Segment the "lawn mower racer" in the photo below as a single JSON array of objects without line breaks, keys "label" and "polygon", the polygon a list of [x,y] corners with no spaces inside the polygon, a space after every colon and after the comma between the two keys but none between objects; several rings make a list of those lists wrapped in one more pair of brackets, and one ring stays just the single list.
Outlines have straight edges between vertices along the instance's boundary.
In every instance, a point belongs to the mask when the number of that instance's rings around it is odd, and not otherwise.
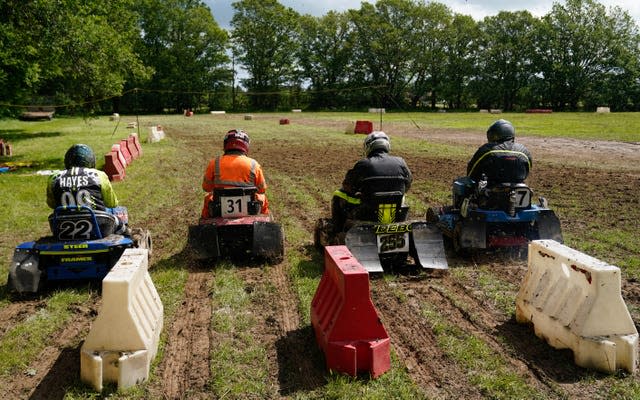
[{"label": "lawn mower racer", "polygon": [[224,154],[211,160],[208,165],[203,178],[202,188],[207,192],[199,223],[189,227],[189,245],[193,249],[195,257],[202,260],[228,257],[241,259],[259,258],[279,263],[284,254],[284,235],[281,226],[273,221],[265,191],[267,187],[263,172],[257,161],[247,156],[250,144],[250,138],[243,130],[233,129],[226,133],[223,142]]},{"label": "lawn mower racer", "polygon": [[472,249],[501,248],[524,248],[530,240],[543,239],[553,239],[562,243],[562,237],[559,220],[553,211],[548,208],[546,199],[540,197],[537,204],[532,203],[533,192],[524,182],[528,176],[532,163],[530,152],[524,145],[515,142],[515,130],[511,122],[501,119],[492,124],[487,131],[488,142],[478,149],[468,164],[466,177],[457,178],[452,184],[452,206],[441,208],[430,208],[427,213],[427,221],[436,224],[442,231],[445,236],[451,239],[455,250],[461,252]]},{"label": "lawn mower racer", "polygon": [[430,269],[447,269],[441,233],[424,222],[406,221],[409,209],[404,200],[404,194],[410,188],[412,181],[411,173],[403,158],[390,155],[390,139],[384,132],[377,131],[367,135],[364,141],[364,151],[365,157],[360,160],[347,172],[341,188],[335,192],[332,201],[332,219],[318,219],[314,232],[314,241],[317,247],[340,244],[346,245],[359,262],[370,272],[382,272],[386,267],[389,271],[408,266],[408,255],[413,258],[415,265]]},{"label": "lawn mower racer", "polygon": [[47,188],[47,204],[54,209],[48,220],[53,235],[17,245],[8,277],[8,288],[19,293],[37,293],[47,281],[101,280],[118,260],[126,248],[137,247],[152,249],[151,238],[148,231],[129,228],[127,208],[118,206],[118,201],[107,176],[104,172],[95,169],[95,156],[89,145],[75,144],[65,154],[65,169],[51,176]]}]

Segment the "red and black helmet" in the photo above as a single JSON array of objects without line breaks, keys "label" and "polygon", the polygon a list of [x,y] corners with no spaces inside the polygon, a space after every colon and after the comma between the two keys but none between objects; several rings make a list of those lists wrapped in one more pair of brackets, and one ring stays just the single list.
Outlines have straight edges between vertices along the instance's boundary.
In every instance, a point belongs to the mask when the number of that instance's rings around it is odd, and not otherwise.
[{"label": "red and black helmet", "polygon": [[238,129],[233,129],[228,131],[225,135],[224,140],[224,151],[235,150],[241,151],[246,154],[248,154],[249,150],[250,139],[248,135],[245,131]]}]

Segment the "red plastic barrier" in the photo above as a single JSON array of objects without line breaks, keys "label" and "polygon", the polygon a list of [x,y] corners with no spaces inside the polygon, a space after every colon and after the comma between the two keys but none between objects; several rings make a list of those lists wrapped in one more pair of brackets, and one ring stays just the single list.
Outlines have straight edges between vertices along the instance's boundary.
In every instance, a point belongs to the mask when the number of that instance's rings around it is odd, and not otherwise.
[{"label": "red plastic barrier", "polygon": [[370,121],[356,121],[355,127],[354,129],[354,133],[359,134],[368,134],[372,132],[373,130],[373,123]]},{"label": "red plastic barrier", "polygon": [[322,349],[325,355],[327,367],[332,370],[355,376],[360,372],[369,372],[374,379],[390,369],[390,339],[371,300],[369,290],[369,276],[367,271],[353,256],[346,246],[325,246],[325,269],[311,305],[311,320],[315,333],[317,343]]},{"label": "red plastic barrier", "polygon": [[126,160],[121,150],[120,144],[114,144],[113,146],[112,144],[111,152],[116,152],[118,156],[118,158],[121,164],[125,169],[127,165]]},{"label": "red plastic barrier", "polygon": [[286,125],[290,124],[290,120],[285,118],[281,119],[279,121],[280,126],[281,125]]},{"label": "red plastic barrier", "polygon": [[[139,140],[137,135],[135,134],[130,134],[130,138],[132,138],[132,140],[138,154],[138,156],[141,156],[142,154],[142,148]],[[161,127],[159,126],[158,127],[161,131]]]},{"label": "red plastic barrier", "polygon": [[119,143],[121,151],[125,158],[127,165],[131,164],[133,158],[128,148],[128,143],[126,139],[121,139]]},{"label": "red plastic barrier", "polygon": [[137,159],[139,156],[137,149],[134,143],[134,140],[132,136],[130,136],[126,139],[127,143],[127,147],[131,155],[132,159]]},{"label": "red plastic barrier", "polygon": [[125,166],[123,166],[120,160],[116,151],[112,151],[109,153],[105,154],[105,164],[103,170],[107,175],[111,181],[122,181],[125,177]]}]

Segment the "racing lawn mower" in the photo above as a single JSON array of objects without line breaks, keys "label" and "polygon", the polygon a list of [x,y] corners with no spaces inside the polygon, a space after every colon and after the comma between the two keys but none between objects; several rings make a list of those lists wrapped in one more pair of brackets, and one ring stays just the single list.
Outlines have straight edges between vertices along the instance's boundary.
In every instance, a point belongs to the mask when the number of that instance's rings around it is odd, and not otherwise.
[{"label": "racing lawn mower", "polygon": [[[409,207],[404,204],[404,194],[399,192],[378,192],[373,194],[370,199],[364,200],[356,214],[356,218],[345,222],[345,231],[336,232],[332,220],[325,218],[318,220],[314,232],[314,243],[319,250],[328,245],[345,245],[369,273],[378,273],[386,270],[399,272],[415,266],[427,270],[444,270],[448,269],[441,232],[435,226],[419,221],[406,221]],[[409,262],[409,255],[413,260],[414,265]]]},{"label": "racing lawn mower", "polygon": [[[57,207],[49,217],[49,222],[53,235],[44,237],[34,241],[21,243],[15,249],[7,283],[9,290],[22,294],[39,292],[46,282],[63,282],[85,280],[102,280],[117,262],[126,248],[139,247],[152,251],[152,243],[150,233],[139,228],[132,229],[130,235],[114,233],[118,224],[117,216],[104,211],[93,210],[85,205],[78,207]],[[125,207],[116,208],[123,221],[127,222],[127,211]]]},{"label": "racing lawn mower", "polygon": [[254,198],[257,192],[257,187],[236,187],[214,190],[214,200],[209,203],[209,214],[213,217],[204,219],[200,219],[198,224],[189,227],[188,243],[196,258],[200,260],[217,259],[228,257],[234,259],[260,259],[275,263],[282,261],[284,254],[284,234],[280,224],[274,222],[271,215],[260,214],[262,203]]},{"label": "racing lawn mower", "polygon": [[444,236],[450,239],[456,252],[464,254],[474,249],[497,249],[501,248],[526,249],[529,241],[540,239],[552,239],[560,243],[563,241],[559,219],[553,211],[548,208],[547,200],[541,196],[537,204],[532,203],[533,192],[525,183],[504,183],[488,187],[485,180],[475,182],[466,176],[455,180],[453,184],[453,206],[432,208],[427,211],[426,220],[440,228]]}]

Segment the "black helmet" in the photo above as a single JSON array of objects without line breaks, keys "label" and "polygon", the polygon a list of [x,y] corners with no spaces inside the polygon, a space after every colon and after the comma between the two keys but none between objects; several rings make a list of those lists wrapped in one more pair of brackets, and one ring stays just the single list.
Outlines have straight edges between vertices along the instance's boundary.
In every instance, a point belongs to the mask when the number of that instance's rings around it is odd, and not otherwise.
[{"label": "black helmet", "polygon": [[75,144],[68,149],[65,155],[64,161],[66,170],[75,167],[95,168],[96,162],[95,155],[93,151],[88,145],[82,144]]},{"label": "black helmet", "polygon": [[513,140],[515,137],[515,130],[512,124],[508,121],[503,119],[499,119],[490,126],[487,131],[487,140],[490,142],[503,142],[509,140]]},{"label": "black helmet", "polygon": [[373,131],[372,133],[368,134],[364,141],[364,153],[367,157],[375,151],[380,150],[386,152],[390,152],[390,140],[388,136],[384,132],[380,131]]}]

